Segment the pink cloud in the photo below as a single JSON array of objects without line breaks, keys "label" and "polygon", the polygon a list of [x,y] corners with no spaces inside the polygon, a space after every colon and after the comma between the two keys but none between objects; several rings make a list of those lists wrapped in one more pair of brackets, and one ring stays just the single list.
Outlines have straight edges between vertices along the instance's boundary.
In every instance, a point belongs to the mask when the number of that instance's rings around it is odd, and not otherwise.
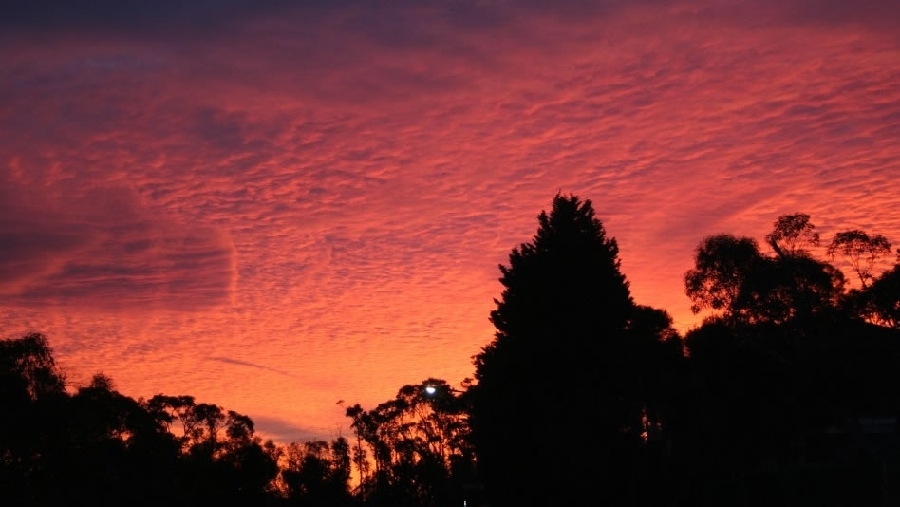
[{"label": "pink cloud", "polygon": [[1,50],[0,107],[0,174],[10,182],[0,234],[11,239],[0,251],[11,283],[0,286],[0,314],[15,327],[45,329],[69,366],[85,374],[104,368],[128,393],[187,392],[250,414],[328,434],[342,419],[337,398],[372,404],[393,396],[398,386],[436,375],[454,383],[471,374],[470,357],[493,337],[488,315],[500,290],[496,265],[536,230],[535,217],[559,189],[591,199],[620,250],[636,301],[668,309],[682,329],[695,324],[681,281],[702,236],[724,232],[762,237],[780,213],[809,212],[825,236],[856,226],[900,240],[900,197],[893,185],[900,156],[900,74],[895,63],[900,42],[882,23],[897,12],[879,2],[877,18],[837,1],[823,14],[804,3],[707,2],[574,2],[564,11],[541,4],[425,8],[408,5],[389,10],[350,6],[268,13],[223,21],[231,30],[208,30],[194,37],[130,37],[110,29],[88,36],[71,29],[58,36],[64,51],[23,38]]}]

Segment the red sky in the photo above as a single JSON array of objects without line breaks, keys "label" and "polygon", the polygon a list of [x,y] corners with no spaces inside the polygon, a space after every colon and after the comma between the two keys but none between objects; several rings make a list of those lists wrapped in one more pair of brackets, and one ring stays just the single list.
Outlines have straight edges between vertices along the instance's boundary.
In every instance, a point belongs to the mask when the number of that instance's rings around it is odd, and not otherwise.
[{"label": "red sky", "polygon": [[103,370],[126,395],[186,394],[248,414],[267,435],[286,440],[349,434],[338,399],[370,406],[393,397],[400,386],[433,376],[457,383],[474,372],[469,358],[493,338],[488,315],[500,290],[497,266],[517,244],[532,239],[538,214],[559,190],[591,199],[609,233],[619,241],[623,268],[637,302],[667,309],[682,330],[695,324],[681,281],[702,236],[724,232],[762,237],[779,214],[809,212],[827,240],[836,231],[859,228],[900,239],[900,9],[894,0],[482,1],[413,2],[204,0],[143,2],[38,0],[0,9],[0,314],[8,337],[30,330],[44,331],[73,383]]}]

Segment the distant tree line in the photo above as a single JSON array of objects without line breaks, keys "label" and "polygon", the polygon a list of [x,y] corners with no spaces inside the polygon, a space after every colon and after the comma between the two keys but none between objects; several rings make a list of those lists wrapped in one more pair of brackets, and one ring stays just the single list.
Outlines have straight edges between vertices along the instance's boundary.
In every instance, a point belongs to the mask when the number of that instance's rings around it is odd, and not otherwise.
[{"label": "distant tree line", "polygon": [[465,488],[478,484],[464,405],[460,394],[442,380],[434,379],[401,388],[396,398],[367,411],[357,404],[346,409],[353,432],[352,441],[345,438],[280,445],[257,438],[251,418],[213,404],[199,403],[191,396],[157,396],[136,400],[116,391],[110,378],[97,373],[86,386],[69,387],[43,334],[31,333],[19,338],[0,341],[0,505],[202,505],[213,504],[338,506],[345,505],[461,505]]},{"label": "distant tree line", "polygon": [[252,419],[212,404],[197,403],[192,396],[155,396],[148,400],[135,400],[116,391],[110,379],[99,373],[89,383],[70,392],[43,335],[30,334],[17,339],[0,341],[0,503],[6,505],[121,505],[202,504],[235,500],[256,505],[268,497],[278,472],[279,447],[255,437]]},{"label": "distant tree line", "polygon": [[[705,237],[695,251],[693,267],[683,277],[694,312],[705,312],[702,325],[680,336],[667,312],[636,303],[620,266],[618,245],[595,216],[591,201],[557,194],[550,212],[540,213],[535,238],[511,250],[508,265],[500,265],[502,293],[490,315],[497,336],[474,356],[475,375],[458,390],[439,378],[401,387],[396,397],[368,410],[357,404],[345,408],[352,434],[347,438],[280,445],[258,438],[251,418],[184,395],[135,400],[116,391],[110,379],[98,373],[87,386],[69,387],[41,334],[0,341],[0,503],[7,505],[56,505],[78,501],[98,505],[192,505],[223,502],[259,505],[499,506],[530,505],[687,506],[875,506],[900,504],[900,255],[894,260],[889,239],[857,230],[839,232],[824,246],[813,222],[803,213],[778,217],[764,241],[724,234]],[[850,266],[850,280],[834,263]]]}]

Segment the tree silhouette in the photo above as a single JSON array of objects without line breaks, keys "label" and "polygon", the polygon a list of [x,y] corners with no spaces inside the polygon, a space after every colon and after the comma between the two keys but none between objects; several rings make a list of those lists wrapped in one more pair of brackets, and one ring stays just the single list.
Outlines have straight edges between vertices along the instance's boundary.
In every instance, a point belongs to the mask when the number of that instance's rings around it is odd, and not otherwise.
[{"label": "tree silhouette", "polygon": [[[378,504],[455,505],[461,502],[464,483],[474,479],[474,458],[468,438],[468,429],[464,402],[444,380],[430,378],[417,385],[406,385],[400,388],[396,397],[368,411],[357,404],[347,408],[347,415],[352,421],[351,425],[357,437],[356,457],[367,456],[369,449],[374,457],[375,470],[370,476],[367,461],[357,459],[355,463],[360,475],[360,496],[365,500]],[[349,465],[349,447],[346,460]]]},{"label": "tree silhouette", "polygon": [[808,319],[830,313],[837,307],[843,294],[844,284],[843,274],[832,266],[814,259],[802,246],[815,244],[818,239],[808,215],[799,214],[780,217],[775,223],[775,231],[765,237],[775,251],[775,256],[763,255],[754,239],[723,234],[706,237],[695,251],[695,267],[685,273],[685,290],[692,302],[692,311],[713,310],[712,319],[719,319],[734,326],[755,323],[783,323],[797,319]]},{"label": "tree silhouette", "polygon": [[685,285],[686,293],[693,303],[691,309],[695,314],[705,309],[720,312],[724,319],[733,323],[746,320],[746,314],[752,300],[753,274],[759,270],[759,266],[763,261],[757,242],[751,238],[723,234],[705,237],[695,251],[695,268],[685,273]]},{"label": "tree silhouette", "polygon": [[837,233],[828,248],[828,254],[834,259],[839,253],[848,261],[859,278],[863,289],[867,288],[869,282],[873,277],[872,271],[877,260],[884,255],[890,253],[891,246],[887,238],[881,235],[870,235],[859,229]]},{"label": "tree silhouette", "polygon": [[55,362],[45,336],[38,333],[30,333],[20,338],[0,341],[0,428],[0,498],[11,504],[39,504],[51,501],[56,495],[63,480],[70,438],[66,429],[68,396],[65,389],[65,378]]},{"label": "tree silhouette", "polygon": [[339,437],[330,443],[325,441],[310,441],[303,444],[291,443],[286,450],[287,463],[281,474],[287,489],[287,498],[294,504],[313,506],[339,506],[351,503],[351,497],[348,488],[350,473],[350,464],[349,445],[346,439]]},{"label": "tree silhouette", "polygon": [[900,385],[900,336],[871,322],[889,325],[897,292],[892,289],[892,270],[873,278],[871,271],[878,258],[890,250],[886,239],[856,231],[838,234],[827,251],[832,259],[839,254],[847,257],[864,288],[846,293],[843,273],[830,264],[815,259],[804,247],[816,245],[818,238],[807,214],[780,216],[773,232],[765,237],[775,255],[762,255],[753,239],[722,235],[708,237],[698,246],[694,269],[685,274],[685,289],[697,309],[711,309],[716,313],[687,334],[688,362],[685,391],[678,416],[678,460],[688,472],[685,481],[697,493],[688,502],[695,505],[874,505],[889,501],[878,471],[894,470],[889,463],[900,455],[896,444],[885,438],[874,443],[859,426],[864,418],[896,418]]},{"label": "tree silhouette", "polygon": [[854,292],[850,294],[851,303],[858,314],[864,319],[876,324],[900,330],[900,262],[874,279],[870,285],[863,290]]},{"label": "tree silhouette", "polygon": [[780,256],[792,256],[809,253],[803,248],[809,246],[818,246],[820,242],[819,234],[815,230],[815,225],[810,222],[810,216],[802,213],[779,216],[775,223],[773,232],[765,236],[766,241],[775,251]]},{"label": "tree silhouette", "polygon": [[[70,393],[43,334],[29,334],[19,339],[0,340],[0,505],[56,505],[73,503],[91,505],[194,505],[228,500],[257,505],[275,498],[271,486],[277,473],[278,447],[254,436],[251,418],[211,404],[196,404],[191,396],[157,396],[149,401],[135,400],[116,391],[112,380],[102,374],[95,375],[87,385],[73,386]],[[180,420],[181,424],[170,432],[170,425]]]},{"label": "tree silhouette", "polygon": [[590,204],[575,197],[556,195],[551,212],[538,215],[539,227],[532,242],[515,247],[509,256],[510,266],[500,266],[503,294],[490,318],[497,330],[496,339],[475,356],[477,385],[471,388],[473,440],[491,501],[498,505],[576,504],[588,491],[600,492],[610,504],[618,503],[633,485],[628,454],[642,439],[645,405],[638,394],[627,330],[634,307],[625,276],[620,271],[617,242],[609,237]]}]

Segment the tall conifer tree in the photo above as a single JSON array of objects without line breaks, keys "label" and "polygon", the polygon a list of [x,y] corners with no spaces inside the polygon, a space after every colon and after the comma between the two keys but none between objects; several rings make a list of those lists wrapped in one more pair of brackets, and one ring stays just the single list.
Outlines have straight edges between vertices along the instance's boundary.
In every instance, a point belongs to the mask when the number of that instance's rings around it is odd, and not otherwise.
[{"label": "tall conifer tree", "polygon": [[490,318],[497,330],[495,339],[475,357],[477,385],[473,387],[471,424],[479,462],[494,505],[559,505],[580,501],[587,487],[590,496],[625,494],[627,474],[621,460],[641,437],[641,402],[634,390],[632,360],[626,337],[634,305],[625,276],[621,273],[617,242],[609,236],[595,214],[590,201],[571,196],[556,195],[551,212],[539,214],[539,228],[532,241],[512,250],[508,266],[500,265],[504,289]]}]

